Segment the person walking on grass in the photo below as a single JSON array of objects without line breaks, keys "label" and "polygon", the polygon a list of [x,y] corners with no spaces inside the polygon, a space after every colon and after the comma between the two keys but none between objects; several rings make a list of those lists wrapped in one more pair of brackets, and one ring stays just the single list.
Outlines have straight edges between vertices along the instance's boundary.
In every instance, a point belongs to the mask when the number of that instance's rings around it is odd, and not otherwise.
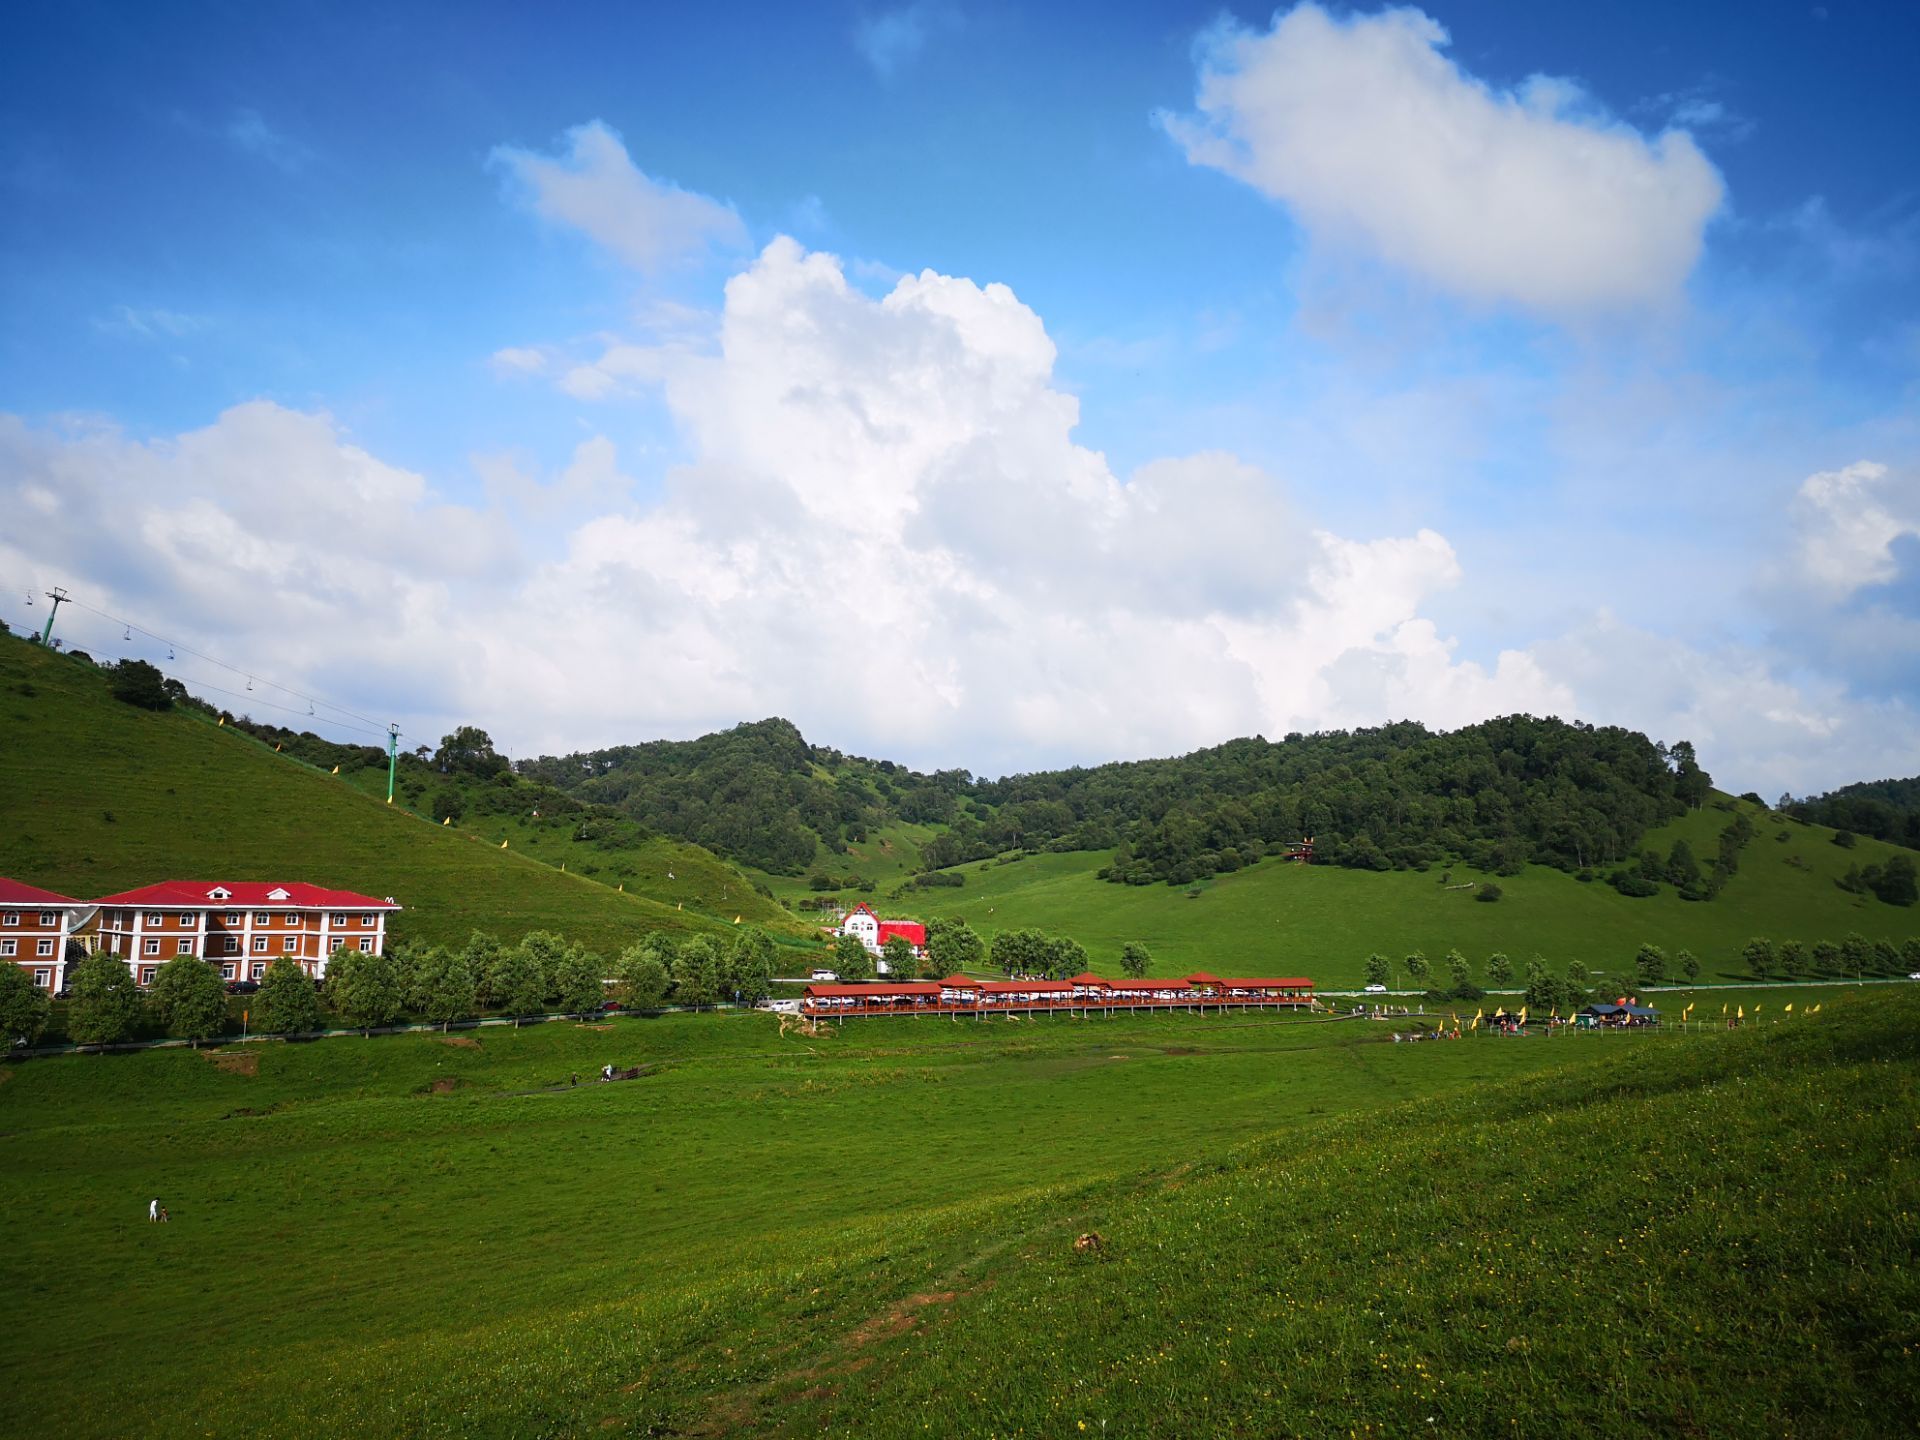
[{"label": "person walking on grass", "polygon": [[149,1210],[149,1219],[150,1223],[157,1223],[160,1217],[160,1203],[157,1198],[150,1199]]}]

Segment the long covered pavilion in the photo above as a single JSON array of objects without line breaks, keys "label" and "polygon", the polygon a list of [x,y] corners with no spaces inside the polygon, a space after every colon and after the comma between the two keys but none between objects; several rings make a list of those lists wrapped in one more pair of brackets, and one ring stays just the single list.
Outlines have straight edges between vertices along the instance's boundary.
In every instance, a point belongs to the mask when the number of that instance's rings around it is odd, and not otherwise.
[{"label": "long covered pavilion", "polygon": [[1311,979],[1226,979],[1203,973],[1181,978],[1112,979],[1085,972],[1064,981],[1023,977],[991,981],[955,974],[938,981],[882,980],[864,984],[813,983],[803,989],[802,1013],[823,1018],[912,1014],[979,1015],[998,1013],[1094,1012],[1109,1013],[1142,1009],[1311,1008],[1315,991]]}]

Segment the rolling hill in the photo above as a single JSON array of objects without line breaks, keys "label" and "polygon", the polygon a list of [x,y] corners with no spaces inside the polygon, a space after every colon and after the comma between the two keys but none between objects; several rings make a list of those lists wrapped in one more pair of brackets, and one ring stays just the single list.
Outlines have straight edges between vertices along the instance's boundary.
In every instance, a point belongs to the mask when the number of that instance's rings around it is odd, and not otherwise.
[{"label": "rolling hill", "polygon": [[[524,816],[491,815],[470,829],[439,826],[368,795],[366,778],[314,768],[188,708],[156,713],[114,700],[105,673],[85,662],[0,635],[0,814],[0,873],[83,898],[171,877],[294,878],[396,898],[407,908],[394,925],[396,935],[452,943],[478,927],[511,939],[532,929],[552,929],[597,949],[615,949],[650,931],[719,930],[738,914],[793,939],[805,931],[734,868],[693,847],[655,836],[619,851],[617,858]],[[598,878],[579,870],[612,859]]]}]

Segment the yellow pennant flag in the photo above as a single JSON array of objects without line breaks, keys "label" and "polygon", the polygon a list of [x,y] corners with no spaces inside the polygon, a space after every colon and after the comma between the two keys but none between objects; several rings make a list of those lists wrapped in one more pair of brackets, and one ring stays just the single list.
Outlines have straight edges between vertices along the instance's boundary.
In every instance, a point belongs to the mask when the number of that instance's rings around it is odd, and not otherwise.
[{"label": "yellow pennant flag", "polygon": [[560,869],[562,873],[565,873],[566,867],[565,861],[560,864]]},{"label": "yellow pennant flag", "polygon": [[1792,1002],[1788,1002],[1784,1007],[1785,1013],[1791,1013],[1794,1007]]},{"label": "yellow pennant flag", "polygon": [[451,820],[451,816],[443,817],[443,827],[450,826]]},{"label": "yellow pennant flag", "polygon": [[1744,1020],[1744,1006],[1738,1007],[1736,1018],[1740,1020]]},{"label": "yellow pennant flag", "polygon": [[1809,1013],[1818,1013],[1822,1007],[1822,1004],[1817,1003]]},{"label": "yellow pennant flag", "polygon": [[732,923],[735,925],[739,925],[742,920],[742,916],[736,915],[735,919]]},{"label": "yellow pennant flag", "polygon": [[[222,716],[218,719],[217,728],[223,728],[225,723],[224,716]],[[243,1016],[244,1018],[244,1011]]]},{"label": "yellow pennant flag", "polygon": [[620,893],[624,893],[624,885],[622,881],[617,887],[617,889]]},{"label": "yellow pennant flag", "polygon": [[1524,1025],[1527,1021],[1528,1009],[1523,1005],[1518,1017],[1520,1023]]},{"label": "yellow pennant flag", "polygon": [[1758,1003],[1756,1003],[1755,1010],[1756,1017],[1760,1013],[1762,1006]]},{"label": "yellow pennant flag", "polygon": [[278,753],[280,752],[282,748],[280,744],[276,743],[275,747],[275,752]]},{"label": "yellow pennant flag", "polygon": [[332,768],[331,774],[338,775],[341,768],[337,765]]},{"label": "yellow pennant flag", "polygon": [[1722,1010],[1723,1017],[1727,1014],[1728,1010],[1728,1004],[1723,1003]]},{"label": "yellow pennant flag", "polygon": [[676,906],[676,910],[683,910],[683,903],[677,901]]},{"label": "yellow pennant flag", "polygon": [[508,848],[508,841],[504,838],[500,844],[499,848],[504,849]]},{"label": "yellow pennant flag", "polygon": [[391,806],[393,797],[389,794],[386,798],[385,803]]},{"label": "yellow pennant flag", "polygon": [[1484,1014],[1483,1007],[1477,1009],[1472,1023],[1478,1025]]}]

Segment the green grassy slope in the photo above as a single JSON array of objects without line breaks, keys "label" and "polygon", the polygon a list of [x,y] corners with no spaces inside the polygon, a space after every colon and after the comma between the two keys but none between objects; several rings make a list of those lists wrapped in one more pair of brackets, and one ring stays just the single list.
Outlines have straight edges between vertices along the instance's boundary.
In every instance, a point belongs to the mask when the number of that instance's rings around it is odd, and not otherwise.
[{"label": "green grassy slope", "polygon": [[[0,1432],[55,1423],[63,1435],[497,1435],[615,1433],[1081,1434],[1312,1433],[1343,1430],[1537,1433],[1902,1433],[1917,1311],[1906,1216],[1920,1205],[1912,1125],[1920,994],[1837,1000],[1819,1021],[1754,1031],[1389,1045],[1365,1022],[1175,1018],[978,1024],[898,1020],[784,1040],[765,1017],[695,1017],[484,1032],[476,1047],[426,1036],[37,1061],[0,1070],[0,1284],[32,1323],[0,1327]],[[629,1085],[565,1087],[607,1060],[660,1066]],[[175,1213],[167,1228],[144,1223],[151,1194]],[[1109,1244],[1089,1258],[1070,1242],[1092,1228]]]},{"label": "green grassy slope", "polygon": [[476,926],[512,938],[532,929],[555,929],[591,946],[612,950],[652,930],[710,929],[724,922],[558,871],[491,839],[446,830],[385,806],[232,730],[188,712],[150,713],[111,700],[104,677],[91,667],[10,637],[0,637],[0,815],[0,873],[84,898],[168,878],[289,878],[395,897],[406,907],[394,931],[439,942],[459,941]]},{"label": "green grassy slope", "polygon": [[[1095,879],[1105,853],[1043,854],[1008,863],[964,866],[964,887],[918,892],[892,908],[911,914],[961,916],[984,934],[1028,926],[1071,935],[1089,948],[1097,968],[1113,969],[1122,943],[1139,939],[1153,952],[1157,973],[1179,974],[1202,968],[1221,974],[1308,975],[1323,985],[1359,984],[1365,956],[1377,950],[1397,960],[1418,948],[1434,961],[1456,947],[1478,966],[1494,951],[1505,951],[1519,968],[1536,951],[1560,966],[1576,958],[1596,970],[1625,973],[1642,942],[1695,953],[1707,978],[1744,976],[1738,951],[1751,936],[1838,941],[1851,932],[1900,940],[1920,933],[1920,912],[1841,891],[1833,882],[1851,865],[1883,860],[1899,851],[1866,839],[1843,851],[1823,827],[1779,821],[1748,806],[1761,831],[1742,853],[1739,871],[1712,902],[1683,902],[1669,885],[1657,896],[1630,900],[1601,882],[1587,883],[1538,865],[1507,879],[1453,866],[1454,885],[1495,880],[1504,896],[1494,904],[1475,901],[1473,890],[1443,887],[1441,870],[1374,873],[1269,860],[1198,887],[1116,886]],[[1682,835],[1708,865],[1730,814],[1710,806],[1651,833],[1645,843],[1665,854]]]}]

